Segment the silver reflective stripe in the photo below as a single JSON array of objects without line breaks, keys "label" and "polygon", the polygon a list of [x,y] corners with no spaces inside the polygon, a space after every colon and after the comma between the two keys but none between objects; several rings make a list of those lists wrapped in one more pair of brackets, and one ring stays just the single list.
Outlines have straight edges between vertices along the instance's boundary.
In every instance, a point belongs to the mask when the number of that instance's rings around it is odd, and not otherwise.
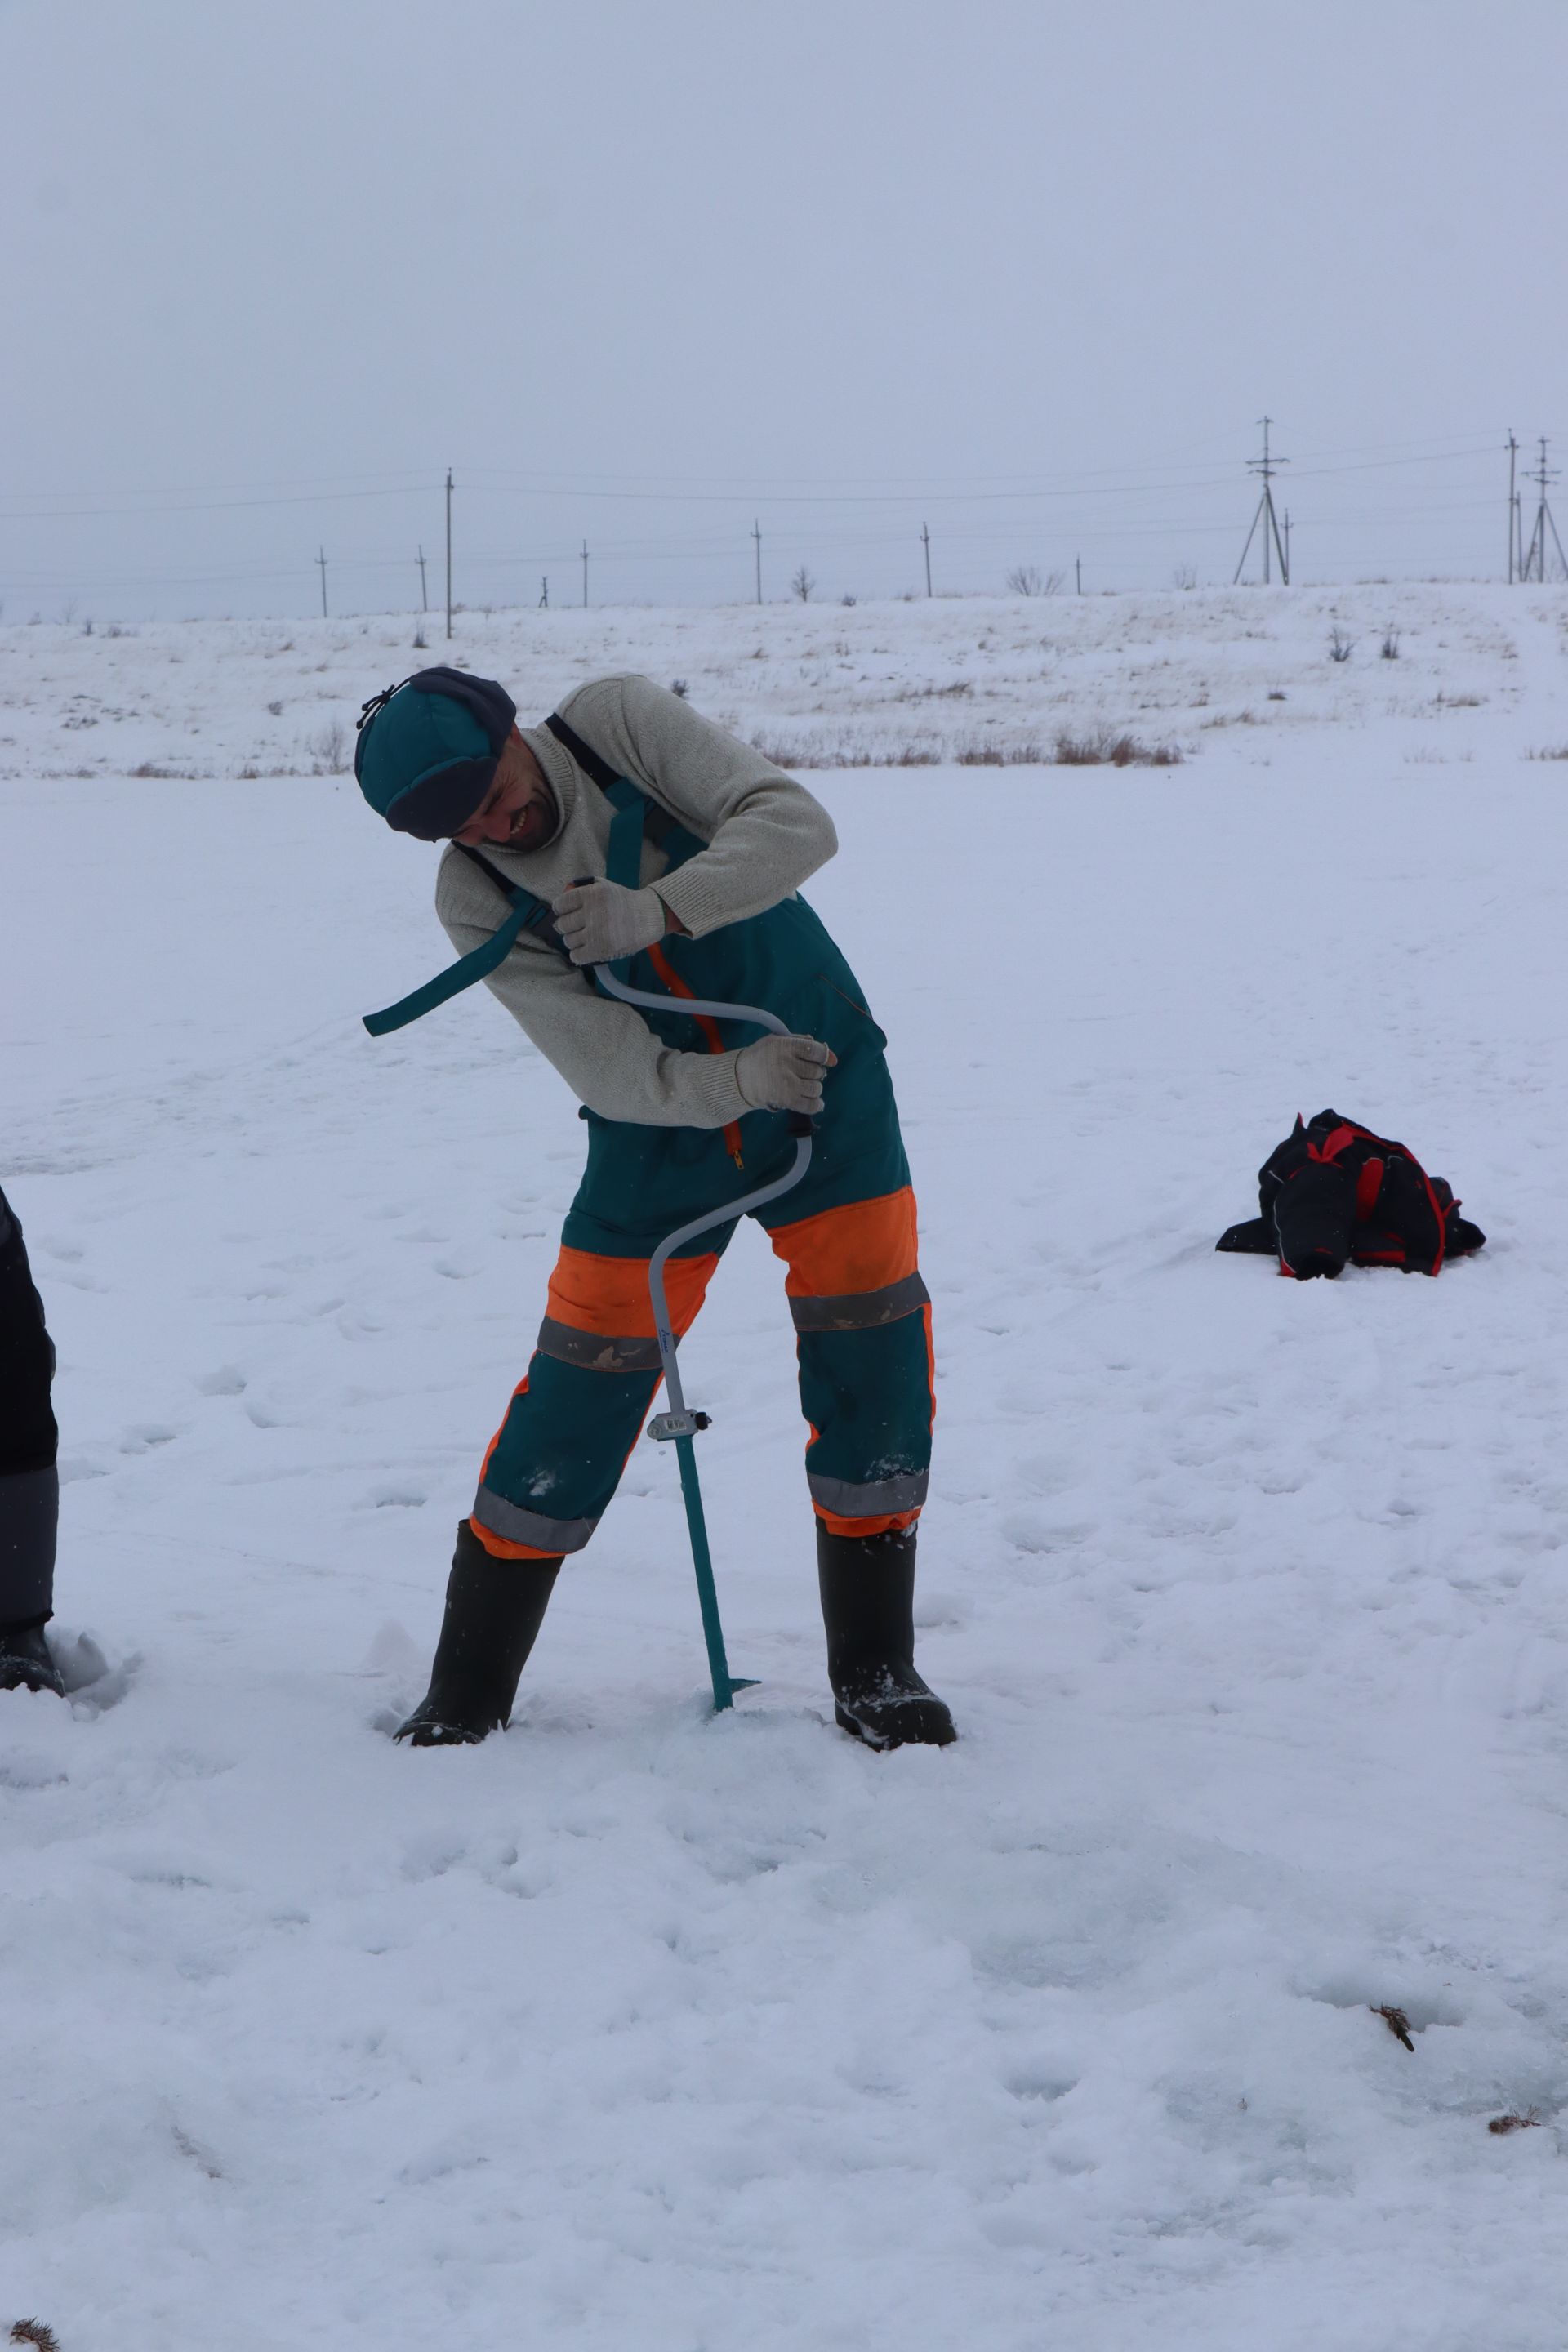
[{"label": "silver reflective stripe", "polygon": [[609,1373],[658,1372],[661,1369],[658,1340],[654,1337],[621,1336],[610,1337],[585,1332],[547,1317],[542,1323],[536,1343],[538,1352],[565,1363]]},{"label": "silver reflective stripe", "polygon": [[595,1519],[558,1520],[517,1507],[481,1484],[477,1495],[472,1516],[479,1524],[496,1535],[542,1551],[563,1554],[579,1550],[587,1544],[597,1524]]},{"label": "silver reflective stripe", "polygon": [[819,1332],[866,1329],[888,1324],[919,1311],[928,1304],[931,1297],[921,1275],[916,1272],[887,1286],[868,1293],[815,1297],[793,1297],[789,1302],[796,1330]]},{"label": "silver reflective stripe", "polygon": [[808,1473],[808,1486],[814,1503],[838,1517],[865,1517],[915,1509],[925,1502],[930,1471],[922,1469],[902,1473],[883,1480],[860,1484]]}]

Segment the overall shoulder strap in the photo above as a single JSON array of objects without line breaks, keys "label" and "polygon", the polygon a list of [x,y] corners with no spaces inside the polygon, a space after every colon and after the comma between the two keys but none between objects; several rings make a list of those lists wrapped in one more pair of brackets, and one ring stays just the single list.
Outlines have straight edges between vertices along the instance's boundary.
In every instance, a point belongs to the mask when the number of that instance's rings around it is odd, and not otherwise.
[{"label": "overall shoulder strap", "polygon": [[372,1036],[381,1036],[408,1024],[486,977],[500,965],[525,929],[565,954],[548,904],[521,885],[514,884],[478,851],[463,844],[451,845],[482,869],[507,898],[510,911],[489,940],[391,1007],[363,1017],[363,1024]]},{"label": "overall shoulder strap", "polygon": [[579,736],[558,713],[550,714],[543,724],[603,793],[614,810],[606,852],[606,879],[632,890],[640,883],[641,846],[645,835],[657,845],[662,836],[652,820],[664,814],[631,780],[621,776]]},{"label": "overall shoulder strap", "polygon": [[616,771],[584,741],[558,712],[550,714],[543,722],[544,726],[601,789],[607,793],[617,782],[626,781],[618,777]]},{"label": "overall shoulder strap", "polygon": [[641,856],[630,853],[641,836],[665,852],[671,869],[707,845],[630,779],[618,774],[557,712],[550,715],[542,723],[604,793],[616,810],[607,860],[607,878],[630,887],[637,887]]}]

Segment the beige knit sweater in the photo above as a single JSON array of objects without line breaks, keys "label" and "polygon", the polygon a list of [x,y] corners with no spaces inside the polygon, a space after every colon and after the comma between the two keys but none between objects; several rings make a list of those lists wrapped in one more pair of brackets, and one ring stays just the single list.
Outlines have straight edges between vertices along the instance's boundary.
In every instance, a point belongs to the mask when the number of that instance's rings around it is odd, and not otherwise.
[{"label": "beige knit sweater", "polygon": [[[665,855],[644,841],[640,882],[654,885],[672,912],[694,937],[761,913],[789,896],[837,851],[837,835],[828,814],[799,782],[644,677],[626,674],[592,681],[563,698],[560,713],[590,747],[710,845],[667,877]],[[750,1109],[733,1076],[736,1054],[681,1053],[661,1045],[636,1009],[604,997],[558,952],[525,932],[486,982],[584,1104],[605,1118],[651,1125],[719,1129]],[[542,727],[521,730],[562,812],[560,828],[546,847],[523,855],[485,845],[487,859],[548,903],[578,877],[605,877],[611,809],[554,736]],[[505,902],[481,869],[449,846],[437,869],[436,911],[457,950],[465,953],[485,943],[505,918]]]}]

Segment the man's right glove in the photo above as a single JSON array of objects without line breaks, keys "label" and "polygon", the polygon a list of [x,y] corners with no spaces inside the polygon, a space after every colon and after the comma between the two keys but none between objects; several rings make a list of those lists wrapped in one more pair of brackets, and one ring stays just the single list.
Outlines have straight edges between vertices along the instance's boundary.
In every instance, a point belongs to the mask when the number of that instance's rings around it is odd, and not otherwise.
[{"label": "man's right glove", "polygon": [[837,1056],[826,1045],[806,1034],[770,1034],[738,1052],[735,1064],[735,1078],[744,1099],[753,1108],[815,1115],[823,1108],[823,1075],[826,1069],[837,1066]]}]

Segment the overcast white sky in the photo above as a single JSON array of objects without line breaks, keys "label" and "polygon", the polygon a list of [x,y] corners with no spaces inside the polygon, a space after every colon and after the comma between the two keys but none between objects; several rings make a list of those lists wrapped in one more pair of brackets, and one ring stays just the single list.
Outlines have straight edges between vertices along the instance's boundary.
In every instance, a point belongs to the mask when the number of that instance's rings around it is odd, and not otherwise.
[{"label": "overcast white sky", "polygon": [[1009,566],[1084,567],[1086,587],[1164,585],[1177,565],[1229,579],[1256,495],[1243,468],[1265,409],[1276,418],[1299,579],[1498,573],[1506,561],[1504,436],[1568,433],[1562,268],[1568,50],[1566,0],[0,0],[0,198],[5,292],[0,401],[0,593],[7,616],[319,611],[318,546],[335,612],[417,606],[416,545],[438,556],[444,468],[457,473],[457,596],[474,604],[579,600],[584,536],[594,601],[730,601],[751,593],[754,517],[772,596],[804,559],[828,596],[923,586],[919,529],[929,520],[937,590],[998,589]]}]

